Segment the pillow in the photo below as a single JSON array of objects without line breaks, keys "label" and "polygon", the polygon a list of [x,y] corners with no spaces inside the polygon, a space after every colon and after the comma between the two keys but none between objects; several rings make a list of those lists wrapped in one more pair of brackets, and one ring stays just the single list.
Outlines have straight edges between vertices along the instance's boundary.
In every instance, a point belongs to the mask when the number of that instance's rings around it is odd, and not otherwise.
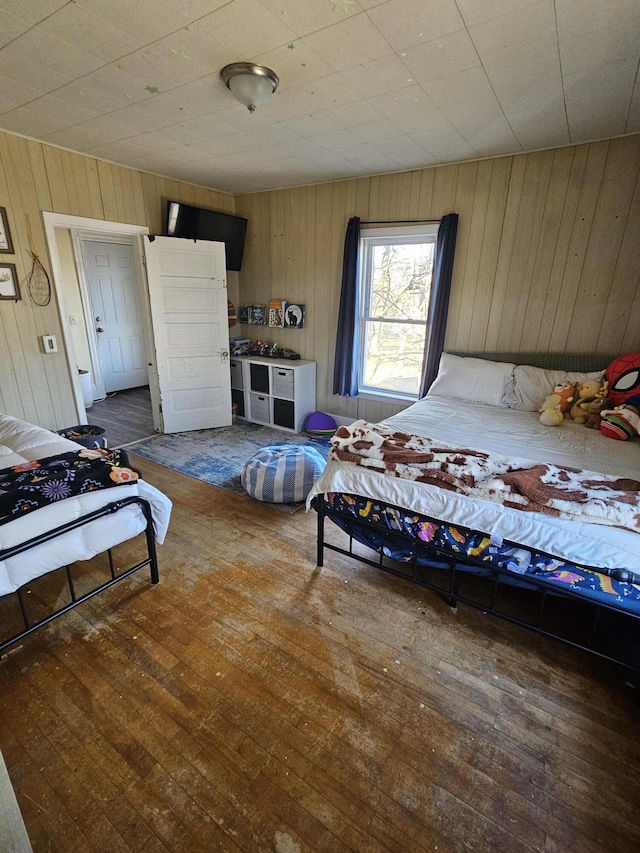
[{"label": "pillow", "polygon": [[442,353],[437,377],[427,392],[429,396],[434,395],[488,405],[501,406],[504,392],[516,366],[512,363],[491,361],[478,358],[457,356],[447,353]]},{"label": "pillow", "polygon": [[538,411],[543,402],[552,391],[555,385],[565,381],[580,384],[587,381],[600,381],[605,370],[586,373],[572,372],[554,369],[550,370],[528,365],[517,365],[514,371],[514,389],[513,402],[506,403],[510,407],[520,411]]}]

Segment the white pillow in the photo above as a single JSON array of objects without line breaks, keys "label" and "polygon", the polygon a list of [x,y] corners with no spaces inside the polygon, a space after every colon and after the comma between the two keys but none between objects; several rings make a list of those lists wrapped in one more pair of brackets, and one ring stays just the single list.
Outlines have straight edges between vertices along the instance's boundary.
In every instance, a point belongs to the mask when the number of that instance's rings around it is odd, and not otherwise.
[{"label": "white pillow", "polygon": [[528,365],[517,365],[514,371],[514,402],[507,403],[510,407],[520,411],[538,411],[543,402],[552,391],[555,385],[565,381],[580,384],[589,381],[598,381],[602,379],[605,368],[601,371],[586,373],[572,372],[560,370],[549,370]]},{"label": "white pillow", "polygon": [[504,392],[512,376],[515,365],[511,363],[491,361],[472,357],[464,357],[443,353],[441,357],[437,377],[427,392],[429,396],[434,395],[488,405],[501,406]]}]

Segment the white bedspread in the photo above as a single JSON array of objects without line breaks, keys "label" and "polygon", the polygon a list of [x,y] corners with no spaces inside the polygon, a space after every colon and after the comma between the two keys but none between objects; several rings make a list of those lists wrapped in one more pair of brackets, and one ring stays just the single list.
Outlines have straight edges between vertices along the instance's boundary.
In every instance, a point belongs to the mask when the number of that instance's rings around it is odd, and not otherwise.
[{"label": "white bedspread", "polygon": [[[25,553],[0,562],[0,596],[11,593],[24,584],[43,574],[78,560],[86,560],[137,535],[146,528],[145,518],[139,506],[131,505],[112,515],[94,521]],[[138,496],[147,500],[151,506],[156,540],[160,545],[164,541],[172,507],[171,501],[155,487],[143,480],[111,489],[105,489],[66,499],[37,510],[0,527],[0,551],[14,546],[111,503],[129,496]],[[0,413],[0,469],[81,448],[80,445],[49,431]]]},{"label": "white bedspread", "polygon": [[[346,492],[380,500],[452,523],[458,524],[535,548],[574,562],[585,562],[594,566],[640,568],[640,535],[620,529],[550,517],[539,513],[525,512],[472,498],[428,484],[404,481],[354,465],[330,461],[309,495],[307,506],[315,495],[330,492]],[[612,440],[599,432],[568,421],[556,428],[540,425],[538,414],[429,396],[383,422],[395,429],[440,440],[454,446],[468,447],[522,458],[534,462],[547,462],[605,473],[640,479],[640,438],[625,442]]]}]

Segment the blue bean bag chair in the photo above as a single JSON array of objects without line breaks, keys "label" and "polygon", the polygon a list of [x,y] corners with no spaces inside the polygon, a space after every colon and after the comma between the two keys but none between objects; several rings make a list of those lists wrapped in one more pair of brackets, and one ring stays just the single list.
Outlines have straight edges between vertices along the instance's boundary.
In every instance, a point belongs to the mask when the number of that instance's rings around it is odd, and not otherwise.
[{"label": "blue bean bag chair", "polygon": [[282,503],[296,503],[304,501],[314,482],[322,473],[326,464],[326,458],[315,448],[310,446],[288,445],[269,446],[259,451],[246,463],[241,476],[242,485],[250,496],[263,502]]}]

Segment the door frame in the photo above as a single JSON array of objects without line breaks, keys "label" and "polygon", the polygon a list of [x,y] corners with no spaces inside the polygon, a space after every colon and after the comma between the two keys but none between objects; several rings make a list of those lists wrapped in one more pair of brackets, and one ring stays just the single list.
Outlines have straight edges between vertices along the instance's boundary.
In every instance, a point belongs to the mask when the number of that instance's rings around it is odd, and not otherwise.
[{"label": "door frame", "polygon": [[149,381],[154,427],[159,432],[163,431],[158,377],[150,313],[149,295],[144,256],[142,237],[149,234],[149,227],[43,211],[43,222],[52,266],[53,280],[59,310],[63,341],[69,376],[71,382],[79,424],[87,424],[87,415],[84,403],[62,283],[62,272],[55,235],[55,228],[67,229],[71,232],[83,306],[84,319],[87,330],[93,371],[97,370],[101,380],[94,327],[89,330],[88,311],[88,287],[81,258],[77,248],[81,238],[103,240],[109,242],[132,242],[136,277],[141,289],[140,300],[146,357],[149,370]]}]

